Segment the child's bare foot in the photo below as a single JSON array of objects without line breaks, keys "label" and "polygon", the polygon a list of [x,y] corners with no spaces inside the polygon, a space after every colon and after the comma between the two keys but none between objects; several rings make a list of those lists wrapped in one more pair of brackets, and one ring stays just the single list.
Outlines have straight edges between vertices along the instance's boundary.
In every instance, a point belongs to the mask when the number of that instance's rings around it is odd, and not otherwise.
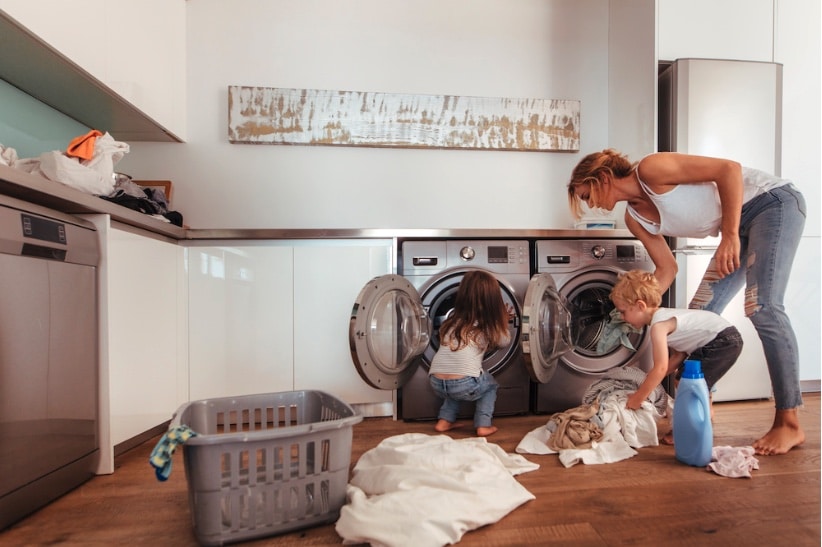
[{"label": "child's bare foot", "polygon": [[439,419],[435,426],[435,430],[438,432],[443,432],[458,428],[461,424],[454,422],[449,422],[443,419]]},{"label": "child's bare foot", "polygon": [[763,455],[772,455],[785,454],[793,448],[802,444],[805,440],[805,434],[799,424],[797,409],[790,409],[786,410],[777,410],[771,430],[758,440],[752,444],[756,454]]},{"label": "child's bare foot", "polygon": [[672,431],[665,434],[660,438],[660,442],[665,445],[674,445],[673,432],[672,434]]},{"label": "child's bare foot", "polygon": [[499,430],[496,426],[491,426],[487,427],[477,427],[477,436],[481,437],[485,437],[489,436]]}]

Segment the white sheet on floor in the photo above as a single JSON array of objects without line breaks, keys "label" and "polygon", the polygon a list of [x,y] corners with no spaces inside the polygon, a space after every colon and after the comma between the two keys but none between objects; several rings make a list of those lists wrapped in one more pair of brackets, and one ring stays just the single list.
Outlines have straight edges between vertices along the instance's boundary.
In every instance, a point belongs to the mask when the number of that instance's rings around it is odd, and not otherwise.
[{"label": "white sheet on floor", "polygon": [[520,505],[536,498],[514,479],[515,475],[538,469],[540,465],[530,462],[520,455],[507,453],[497,445],[487,442],[485,438],[468,438],[455,440],[445,435],[430,435],[410,433],[387,438],[361,456],[354,468],[347,492],[348,501],[342,508],[335,528],[346,544],[369,543],[374,546],[392,546],[437,547],[458,542],[465,532],[496,522]]},{"label": "white sheet on floor", "polygon": [[[656,421],[661,417],[652,403],[644,401],[640,410],[632,410],[625,408],[628,391],[616,391],[605,397],[600,403],[599,417],[602,422],[603,436],[601,440],[594,443],[591,448],[562,450],[558,452],[560,461],[567,468],[579,463],[594,464],[611,463],[629,458],[637,454],[635,448],[658,445]],[[542,426],[526,434],[516,448],[516,452],[522,454],[556,454],[546,445],[551,433],[546,426]]]}]

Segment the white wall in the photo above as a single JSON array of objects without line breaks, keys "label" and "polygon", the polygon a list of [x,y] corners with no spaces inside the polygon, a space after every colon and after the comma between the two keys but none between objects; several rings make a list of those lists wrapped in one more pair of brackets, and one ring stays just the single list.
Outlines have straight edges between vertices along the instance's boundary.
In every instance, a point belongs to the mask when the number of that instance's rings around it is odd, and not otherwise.
[{"label": "white wall", "polygon": [[[174,202],[189,226],[196,228],[564,228],[572,226],[565,199],[565,184],[580,155],[608,146],[609,10],[607,0],[518,0],[514,3],[495,0],[418,0],[411,2],[376,0],[198,0],[187,3],[188,71],[188,142],[181,144],[132,143],[132,150],[117,166],[137,179],[171,179],[175,186]],[[235,145],[227,142],[227,86],[238,85],[483,96],[577,99],[581,101],[581,153],[444,150],[402,150],[321,146]],[[628,63],[624,81],[632,81],[631,68],[644,80],[653,81],[645,62]],[[629,134],[646,136],[654,129],[651,111],[646,118],[633,120],[648,129],[631,129]],[[647,44],[639,50],[645,58],[653,48],[652,18],[646,28]],[[638,153],[651,152],[652,142],[636,145],[630,138],[623,145]],[[634,93],[635,101],[653,103],[653,85],[644,97]],[[632,0],[632,5],[644,4],[652,14],[653,0]]]}]

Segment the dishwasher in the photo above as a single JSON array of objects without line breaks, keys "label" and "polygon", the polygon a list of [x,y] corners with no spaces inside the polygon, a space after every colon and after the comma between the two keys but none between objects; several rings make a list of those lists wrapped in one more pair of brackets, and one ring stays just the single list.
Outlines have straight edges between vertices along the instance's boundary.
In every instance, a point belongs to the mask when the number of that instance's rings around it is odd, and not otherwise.
[{"label": "dishwasher", "polygon": [[90,479],[95,473],[99,459],[98,341],[97,271],[100,255],[98,236],[93,224],[85,220],[12,198],[0,195],[0,531]]}]

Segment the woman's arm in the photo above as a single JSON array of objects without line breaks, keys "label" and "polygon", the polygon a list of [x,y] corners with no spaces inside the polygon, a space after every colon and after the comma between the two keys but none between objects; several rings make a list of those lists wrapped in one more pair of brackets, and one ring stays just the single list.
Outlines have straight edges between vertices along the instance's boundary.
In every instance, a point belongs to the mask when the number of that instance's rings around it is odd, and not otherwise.
[{"label": "woman's arm", "polygon": [[738,269],[740,265],[740,252],[739,227],[743,197],[742,165],[734,161],[720,158],[663,152],[654,154],[644,158],[641,164],[641,178],[654,192],[663,193],[680,184],[697,183],[711,181],[715,182],[719,194],[722,217],[720,226],[721,239],[715,254],[717,268],[720,275],[724,276]]},{"label": "woman's arm", "polygon": [[662,292],[666,291],[674,282],[678,269],[676,260],[667,242],[663,236],[650,234],[625,210],[625,219],[626,226],[640,241],[644,246],[655,266],[654,274],[660,286]]}]

